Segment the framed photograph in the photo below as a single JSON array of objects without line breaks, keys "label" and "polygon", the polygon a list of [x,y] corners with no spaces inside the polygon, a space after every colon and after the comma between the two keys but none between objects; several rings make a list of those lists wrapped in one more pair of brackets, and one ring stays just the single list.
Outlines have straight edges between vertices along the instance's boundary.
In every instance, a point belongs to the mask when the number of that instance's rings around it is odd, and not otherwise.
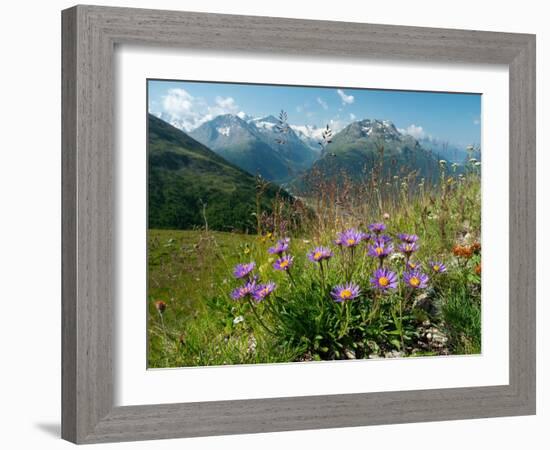
[{"label": "framed photograph", "polygon": [[535,39],[534,35],[87,6],[76,6],[62,12],[63,36],[63,299],[62,436],[74,443],[89,443],[263,432],[535,414]]}]

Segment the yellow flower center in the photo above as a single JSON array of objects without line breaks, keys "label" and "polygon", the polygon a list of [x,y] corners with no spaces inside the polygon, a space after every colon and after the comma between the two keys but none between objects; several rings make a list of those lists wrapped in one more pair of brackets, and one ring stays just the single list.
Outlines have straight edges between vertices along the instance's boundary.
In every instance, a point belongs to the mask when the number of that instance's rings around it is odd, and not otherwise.
[{"label": "yellow flower center", "polygon": [[436,270],[436,272],[440,270],[440,266],[438,265],[434,265],[433,268],[435,272]]},{"label": "yellow flower center", "polygon": [[381,286],[385,287],[389,285],[389,279],[387,277],[383,276],[381,277],[380,277],[378,281]]},{"label": "yellow flower center", "polygon": [[383,252],[383,248],[379,247],[377,247],[375,251],[376,251],[377,255],[381,255]]},{"label": "yellow flower center", "polygon": [[342,299],[349,299],[352,295],[352,293],[350,289],[344,289],[341,293],[340,295]]},{"label": "yellow flower center", "polygon": [[347,243],[348,245],[352,245],[355,244],[355,239],[349,238],[351,239],[347,239]]},{"label": "yellow flower center", "polygon": [[319,259],[321,258],[322,254],[322,253],[318,251],[319,252],[315,252],[314,255],[314,259],[318,260]]},{"label": "yellow flower center", "polygon": [[265,288],[260,291],[260,295],[264,296],[268,294],[269,291],[268,288]]},{"label": "yellow flower center", "polygon": [[420,279],[417,277],[411,277],[409,281],[411,285],[415,287],[419,286],[420,282]]},{"label": "yellow flower center", "polygon": [[288,262],[287,260],[283,260],[280,264],[281,269],[282,268],[286,268],[288,266]]},{"label": "yellow flower center", "polygon": [[[416,268],[417,264],[415,263],[410,263],[409,261],[409,267],[413,269]],[[434,268],[435,270],[435,267]]]}]

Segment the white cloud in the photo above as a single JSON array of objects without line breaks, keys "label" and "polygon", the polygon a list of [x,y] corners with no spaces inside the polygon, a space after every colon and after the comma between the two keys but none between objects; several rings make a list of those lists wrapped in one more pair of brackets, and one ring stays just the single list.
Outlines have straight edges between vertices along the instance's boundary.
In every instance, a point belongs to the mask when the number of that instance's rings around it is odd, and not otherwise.
[{"label": "white cloud", "polygon": [[178,88],[174,88],[169,90],[167,95],[163,97],[162,103],[163,111],[171,115],[176,115],[187,114],[191,111],[193,104],[193,98],[186,90]]},{"label": "white cloud", "polygon": [[328,105],[321,97],[317,97],[317,101],[321,106],[324,110],[328,110]]},{"label": "white cloud", "polygon": [[407,128],[403,129],[397,129],[400,133],[409,135],[415,138],[416,139],[421,139],[427,137],[427,133],[425,131],[422,126],[418,126],[414,124],[410,124]]},{"label": "white cloud", "polygon": [[160,111],[156,114],[173,125],[186,131],[190,131],[219,115],[226,114],[235,114],[244,117],[244,112],[240,111],[235,99],[231,97],[216,97],[213,104],[209,104],[205,99],[193,96],[183,88],[174,88],[167,91],[166,95],[161,98],[161,106]]},{"label": "white cloud", "polygon": [[232,97],[225,97],[216,96],[215,101],[217,106],[223,109],[232,110],[236,110],[237,108],[235,101]]},{"label": "white cloud", "polygon": [[331,119],[329,123],[329,125],[334,134],[338,132],[343,129],[346,125],[347,124],[343,121],[338,119]]},{"label": "white cloud", "polygon": [[354,96],[350,95],[346,95],[344,91],[342,89],[338,89],[337,92],[337,93],[342,101],[342,104],[346,105],[347,104],[352,104],[354,101]]},{"label": "white cloud", "polygon": [[356,115],[352,113],[349,114],[350,120],[354,121],[356,119]]}]

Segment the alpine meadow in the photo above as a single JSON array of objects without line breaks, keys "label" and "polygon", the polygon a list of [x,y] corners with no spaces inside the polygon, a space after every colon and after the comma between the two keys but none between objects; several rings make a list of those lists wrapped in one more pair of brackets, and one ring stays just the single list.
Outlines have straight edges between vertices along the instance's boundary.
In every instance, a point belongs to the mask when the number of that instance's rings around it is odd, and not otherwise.
[{"label": "alpine meadow", "polygon": [[481,354],[481,95],[472,94],[182,81],[148,80],[147,145],[148,182],[147,285],[147,359],[149,368],[465,355]]}]

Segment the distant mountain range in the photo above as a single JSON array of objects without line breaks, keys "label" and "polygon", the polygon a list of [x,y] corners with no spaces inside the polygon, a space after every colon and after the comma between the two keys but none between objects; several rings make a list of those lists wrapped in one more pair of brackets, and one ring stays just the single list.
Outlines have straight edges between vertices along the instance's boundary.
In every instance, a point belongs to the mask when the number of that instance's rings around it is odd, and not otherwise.
[{"label": "distant mountain range", "polygon": [[320,152],[320,148],[319,144],[322,140],[322,133],[325,128],[323,127],[320,128],[314,125],[289,125],[300,139],[313,150],[317,153]]},{"label": "distant mountain range", "polygon": [[218,116],[195,129],[189,133],[192,137],[211,149],[219,155],[243,169],[252,174],[258,174],[267,179],[279,182],[287,181],[312,165],[318,155],[298,137],[290,127],[284,135],[285,144],[280,144],[276,141],[282,137],[275,129],[278,120],[272,116],[254,119],[244,120],[236,115],[227,114]]},{"label": "distant mountain range", "polygon": [[[464,164],[470,156],[480,160],[479,150],[468,153],[466,149],[432,137],[417,139],[398,130],[392,122],[387,120],[365,119],[353,122],[332,137],[331,143],[323,150],[321,146],[323,128],[310,125],[287,125],[284,135],[280,133],[280,120],[272,115],[256,118],[244,115],[224,114],[209,120],[186,134],[210,149],[225,160],[253,175],[259,175],[268,180],[286,186],[295,185],[295,181],[303,179],[313,171],[329,176],[341,173],[344,169],[350,175],[363,174],[379,161],[379,155],[383,153],[385,171],[392,175],[400,173],[415,171],[421,176],[429,176],[436,171],[438,160],[444,159],[452,163]],[[170,122],[178,128],[178,123]]]},{"label": "distant mountain range", "polygon": [[[148,228],[188,229],[203,226],[207,223],[209,228],[218,230],[252,232],[256,231],[256,180],[253,175],[232,164],[182,131],[152,115],[148,115]],[[277,195],[283,198],[290,198],[288,193],[275,185],[269,185],[261,199],[261,210],[269,212]]]},{"label": "distant mountain range", "polygon": [[469,155],[467,149],[444,140],[431,137],[426,137],[418,140],[419,144],[424,148],[431,151],[435,154],[438,159],[443,159],[451,163],[463,164],[470,156],[479,160],[481,159],[481,155],[479,149],[472,150],[471,155]]},{"label": "distant mountain range", "polygon": [[350,124],[334,136],[331,143],[327,147],[319,160],[293,184],[303,188],[305,181],[320,174],[325,178],[340,177],[343,172],[352,178],[362,177],[379,164],[380,157],[383,161],[382,170],[382,176],[402,175],[415,171],[419,176],[428,177],[438,174],[438,161],[434,153],[424,148],[416,139],[400,132],[391,121],[364,119]]},{"label": "distant mountain range", "polygon": [[391,121],[367,119],[355,121],[334,135],[326,147],[319,146],[323,129],[310,126],[288,126],[282,143],[277,127],[281,123],[273,116],[254,118],[226,114],[218,116],[187,133],[152,115],[148,116],[149,136],[148,157],[149,227],[187,229],[207,224],[211,229],[224,230],[255,231],[256,192],[257,174],[272,182],[261,198],[261,210],[269,212],[277,195],[291,199],[291,191],[307,196],[307,190],[313,187],[310,181],[320,176],[324,179],[333,179],[345,173],[351,180],[362,178],[376,168],[381,167],[383,178],[414,173],[420,177],[435,179],[439,173],[439,159],[462,163],[470,156],[480,159],[479,149],[470,154],[464,150],[433,139],[418,140],[399,131]]}]

